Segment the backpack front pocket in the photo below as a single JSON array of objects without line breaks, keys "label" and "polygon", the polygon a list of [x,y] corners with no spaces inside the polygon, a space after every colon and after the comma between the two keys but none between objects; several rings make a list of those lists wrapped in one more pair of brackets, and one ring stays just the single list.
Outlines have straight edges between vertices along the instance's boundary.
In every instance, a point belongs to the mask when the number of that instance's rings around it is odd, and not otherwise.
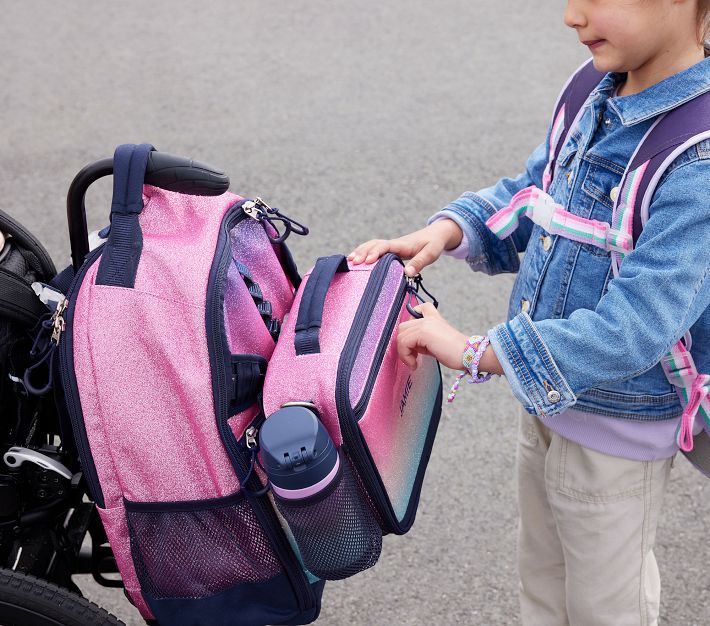
[{"label": "backpack front pocket", "polygon": [[240,584],[266,581],[280,573],[280,564],[243,494],[239,493],[233,496],[211,500],[170,503],[166,502],[144,503],[125,501],[132,553],[138,576],[144,589],[155,598],[197,598],[221,592]]},{"label": "backpack front pocket", "polygon": [[133,560],[143,595],[159,623],[174,626],[191,624],[224,623],[228,618],[231,623],[243,625],[277,623],[296,617],[299,612],[288,580],[278,558],[246,498],[240,492],[231,496],[209,500],[178,502],[138,502],[124,501]]}]

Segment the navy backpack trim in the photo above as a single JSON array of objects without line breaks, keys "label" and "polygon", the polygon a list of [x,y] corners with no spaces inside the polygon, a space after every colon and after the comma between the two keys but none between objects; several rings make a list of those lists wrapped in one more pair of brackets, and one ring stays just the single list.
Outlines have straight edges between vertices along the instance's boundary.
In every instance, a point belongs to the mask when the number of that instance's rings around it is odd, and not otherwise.
[{"label": "navy backpack trim", "polygon": [[139,222],[139,215],[143,208],[143,188],[148,158],[154,147],[149,144],[124,144],[116,148],[113,164],[113,196],[111,210],[111,227],[97,273],[96,284],[133,288],[143,245],[142,233]]}]

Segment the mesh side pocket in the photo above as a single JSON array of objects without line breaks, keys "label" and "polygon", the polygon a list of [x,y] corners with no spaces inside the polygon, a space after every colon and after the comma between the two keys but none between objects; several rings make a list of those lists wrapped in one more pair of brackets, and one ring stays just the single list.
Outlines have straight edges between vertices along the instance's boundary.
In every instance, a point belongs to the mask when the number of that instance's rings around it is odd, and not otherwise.
[{"label": "mesh side pocket", "polygon": [[215,594],[243,583],[251,583],[269,580],[281,572],[281,566],[248,502],[240,494],[223,499],[180,503],[134,503],[126,501],[126,512],[130,535],[131,548],[138,577],[144,590],[155,598],[197,598]]},{"label": "mesh side pocket", "polygon": [[346,458],[341,454],[340,458],[342,470],[340,478],[322,493],[307,499],[296,501],[275,496],[275,500],[280,511],[287,522],[298,545],[304,565],[313,575],[326,580],[337,580],[346,578],[373,566],[379,558],[382,544],[382,532],[363,494]]}]

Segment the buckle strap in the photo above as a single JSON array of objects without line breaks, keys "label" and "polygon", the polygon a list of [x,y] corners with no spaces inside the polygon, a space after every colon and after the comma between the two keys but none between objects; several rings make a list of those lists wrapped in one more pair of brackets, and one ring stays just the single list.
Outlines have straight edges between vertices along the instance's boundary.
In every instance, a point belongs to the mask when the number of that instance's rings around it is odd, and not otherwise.
[{"label": "buckle strap", "polygon": [[695,422],[698,413],[702,413],[707,423],[706,428],[710,429],[710,375],[699,374],[692,356],[682,340],[676,343],[669,353],[662,358],[661,364],[668,380],[675,388],[683,406],[683,411],[680,423],[676,432],[676,441],[681,451],[686,452],[692,451],[694,446],[693,437]]},{"label": "buckle strap", "polygon": [[695,419],[703,402],[707,399],[710,394],[710,375],[698,375],[694,380],[687,396],[687,403],[684,409],[676,436],[679,448],[684,452],[689,452],[693,450],[693,432],[695,423]]},{"label": "buckle strap", "polygon": [[687,388],[692,386],[693,382],[698,376],[698,372],[694,363],[692,356],[683,343],[679,341],[668,354],[661,359],[661,364],[667,379],[675,387]]},{"label": "buckle strap", "polygon": [[245,410],[257,401],[259,395],[262,391],[268,361],[260,355],[252,354],[232,354],[231,359],[231,380],[230,415],[232,415]]},{"label": "buckle strap", "polygon": [[566,210],[548,194],[533,185],[515,194],[508,205],[487,220],[486,224],[498,238],[503,239],[509,236],[517,229],[521,217],[525,215],[548,232],[582,243],[594,246],[609,251],[628,253],[633,247],[633,239],[629,234],[613,228],[607,223],[580,217]]}]

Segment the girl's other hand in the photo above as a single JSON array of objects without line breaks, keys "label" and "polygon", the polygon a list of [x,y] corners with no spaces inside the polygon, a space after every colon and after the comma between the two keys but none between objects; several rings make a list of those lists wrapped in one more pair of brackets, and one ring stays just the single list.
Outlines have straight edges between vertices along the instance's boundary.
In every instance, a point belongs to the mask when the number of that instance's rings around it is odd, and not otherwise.
[{"label": "girl's other hand", "polygon": [[406,265],[404,271],[406,275],[412,277],[419,273],[422,269],[436,261],[444,250],[450,250],[456,248],[461,242],[463,235],[461,228],[451,219],[441,219],[424,228],[399,238],[388,240],[377,239],[368,241],[360,245],[348,255],[348,259],[356,264],[363,262],[369,264],[376,262],[379,258],[388,252],[395,253],[403,259],[411,259]]},{"label": "girl's other hand", "polygon": [[418,353],[432,356],[445,366],[453,369],[463,370],[462,357],[467,345],[467,336],[451,326],[431,303],[424,303],[413,308],[425,317],[418,319],[414,319],[401,323],[398,328],[397,347],[400,359],[412,369],[416,369]]}]

